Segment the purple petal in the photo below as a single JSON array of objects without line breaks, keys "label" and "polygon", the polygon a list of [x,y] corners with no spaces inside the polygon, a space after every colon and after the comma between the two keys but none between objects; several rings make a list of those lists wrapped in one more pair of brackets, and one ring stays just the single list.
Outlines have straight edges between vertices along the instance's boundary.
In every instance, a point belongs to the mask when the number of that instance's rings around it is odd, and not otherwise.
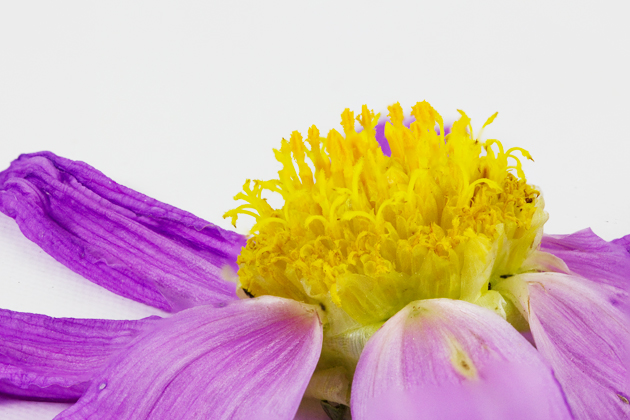
[{"label": "purple petal", "polygon": [[[386,156],[391,156],[391,149],[388,141],[384,134],[385,129],[385,125],[389,122],[389,118],[381,120],[374,128],[375,130],[375,139],[379,144],[382,150],[382,153]],[[403,122],[405,126],[409,127],[411,123],[415,121],[415,118],[409,117]],[[450,127],[446,127],[444,130],[447,136],[450,132]],[[439,135],[439,128],[436,128],[436,130]]]},{"label": "purple petal", "polygon": [[110,356],[120,350],[143,331],[152,328],[159,317],[152,317],[136,321],[95,320],[63,318],[52,318],[42,315],[16,312],[0,309],[0,393],[21,397],[57,401],[77,400],[87,389],[90,381],[102,370]]},{"label": "purple petal", "polygon": [[630,253],[630,235],[626,235],[626,236],[616,239],[610,242],[612,243],[619,246],[623,247],[626,251]]},{"label": "purple petal", "polygon": [[537,348],[554,369],[557,378],[563,388],[576,420],[594,419],[605,420],[621,419],[630,416],[630,321],[614,303],[618,300],[619,289],[595,283],[576,276],[554,273],[534,273],[520,276],[527,282],[529,294],[529,323]]},{"label": "purple petal", "polygon": [[142,336],[112,360],[100,376],[95,379],[85,395],[72,407],[59,415],[57,419],[174,419],[250,419],[293,419],[320,354],[322,342],[322,328],[315,308],[277,297],[262,297],[228,303],[225,307],[200,306],[183,311],[161,322],[161,327]]},{"label": "purple petal", "polygon": [[0,211],[15,219],[24,234],[61,263],[90,280],[118,294],[167,311],[173,311],[199,304],[222,302],[234,298],[235,285],[221,279],[221,269],[228,264],[235,265],[236,256],[246,241],[242,236],[221,229],[191,214],[150,198],[116,183],[85,163],[72,161],[47,152],[20,156],[6,171],[0,173]]},{"label": "purple petal", "polygon": [[386,123],[390,120],[386,119],[379,122],[375,127],[375,137],[381,148],[384,155],[387,156],[391,156],[391,149],[387,140],[384,133]]},{"label": "purple petal", "polygon": [[[588,228],[570,235],[544,235],[541,244],[541,250],[552,254],[562,259],[567,265],[571,271],[593,281],[617,287],[626,290],[630,290],[630,255],[626,250],[621,242],[607,242],[596,235],[592,230]],[[624,241],[623,237],[616,241]]]},{"label": "purple petal", "polygon": [[560,389],[550,370],[536,351],[517,331],[495,313],[467,302],[444,299],[434,299],[413,302],[389,320],[368,342],[361,356],[353,381],[351,403],[353,420],[378,419],[465,419],[470,420],[511,419],[570,419],[571,417]]}]

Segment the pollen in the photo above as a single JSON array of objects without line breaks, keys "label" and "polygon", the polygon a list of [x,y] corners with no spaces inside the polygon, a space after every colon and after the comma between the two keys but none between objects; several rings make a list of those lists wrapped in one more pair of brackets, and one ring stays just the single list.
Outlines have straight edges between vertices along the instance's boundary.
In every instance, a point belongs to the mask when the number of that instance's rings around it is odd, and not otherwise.
[{"label": "pollen", "polygon": [[463,377],[470,380],[477,379],[478,375],[477,369],[468,354],[464,351],[459,343],[455,339],[449,338],[448,341],[451,352],[450,360],[453,367],[456,372]]},{"label": "pollen", "polygon": [[[277,179],[246,181],[241,192],[234,197],[244,203],[225,214],[235,226],[239,215],[250,215],[256,219],[250,236],[238,259],[238,286],[252,296],[275,295],[313,304],[321,304],[329,310],[341,311],[358,323],[366,325],[386,320],[411,301],[433,298],[460,299],[480,304],[488,301],[493,279],[518,272],[523,261],[537,248],[542,236],[542,227],[547,218],[540,192],[527,183],[521,164],[521,158],[532,159],[522,147],[505,149],[499,140],[482,141],[480,136],[474,137],[470,120],[463,111],[446,136],[443,119],[427,102],[419,102],[411,110],[412,124],[405,124],[402,107],[398,103],[389,107],[389,121],[385,127],[385,135],[391,149],[391,156],[385,156],[377,142],[375,129],[380,117],[364,106],[357,117],[347,108],[341,115],[343,134],[333,129],[323,138],[315,125],[309,129],[306,139],[296,130],[274,153],[282,168]],[[273,208],[265,198],[275,192],[285,201],[281,208]],[[482,127],[481,132],[495,119],[495,113]],[[362,127],[355,130],[355,120]]]}]

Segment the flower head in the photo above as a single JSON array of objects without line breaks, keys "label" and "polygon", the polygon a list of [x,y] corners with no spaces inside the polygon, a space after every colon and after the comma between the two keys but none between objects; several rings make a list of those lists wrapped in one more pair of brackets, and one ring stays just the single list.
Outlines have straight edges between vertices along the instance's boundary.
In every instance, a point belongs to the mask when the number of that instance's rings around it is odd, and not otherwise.
[{"label": "flower head", "polygon": [[[348,404],[356,420],[389,418],[460,419],[617,419],[630,415],[629,250],[627,237],[609,244],[587,231],[564,237],[542,235],[547,216],[539,189],[527,183],[519,157],[532,159],[527,151],[476,136],[464,112],[447,134],[441,116],[425,101],[412,107],[413,123],[405,125],[400,104],[391,105],[384,131],[391,155],[378,143],[379,117],[365,107],[356,120],[348,109],[342,115],[343,135],[333,129],[324,139],[313,125],[305,140],[297,131],[274,152],[282,167],[277,180],[247,182],[236,198],[246,203],[225,214],[235,222],[243,214],[256,217],[251,237],[245,239],[186,213],[114,183],[93,168],[46,152],[22,156],[0,175],[0,210],[16,220],[24,233],[61,262],[109,290],[174,313],[171,318],[124,322],[49,319],[40,315],[1,312],[0,391],[21,397],[58,400],[81,399],[59,419],[230,418],[292,419],[303,396],[319,399],[331,417],[340,417]],[[233,286],[221,278],[223,268],[238,261],[238,300]],[[279,193],[285,204],[275,209],[266,201],[266,193]],[[20,337],[15,332],[26,327],[33,333]],[[68,356],[64,352],[63,342],[74,343]],[[536,347],[523,338],[531,334]]]},{"label": "flower head", "polygon": [[[252,234],[239,256],[239,286],[251,296],[272,295],[320,305],[328,310],[324,328],[327,336],[387,321],[412,301],[440,298],[463,300],[494,310],[506,319],[506,308],[513,322],[522,324],[520,313],[493,288],[506,277],[520,272],[523,262],[538,249],[546,216],[541,192],[527,183],[517,153],[529,159],[531,154],[521,148],[505,149],[499,140],[482,141],[473,137],[470,120],[464,112],[446,136],[442,117],[425,101],[412,107],[413,123],[404,125],[402,107],[398,103],[389,107],[389,121],[384,130],[392,154],[385,155],[376,139],[376,127],[380,118],[365,106],[357,119],[363,129],[356,131],[354,114],[347,108],[341,116],[344,135],[332,129],[324,139],[315,125],[309,129],[306,142],[297,130],[274,153],[282,166],[278,179],[267,181],[246,181],[243,192],[234,197],[246,203],[225,214],[235,224],[239,215],[252,215],[256,220]],[[282,195],[284,206],[275,210],[263,196],[265,191]],[[481,128],[488,126],[495,118],[495,113]]]},{"label": "flower head", "polygon": [[[239,214],[252,215],[257,219],[246,246],[238,257],[240,286],[255,296],[269,294],[309,302],[332,302],[362,324],[385,321],[413,300],[442,297],[485,304],[490,279],[517,272],[525,260],[539,245],[546,216],[541,194],[526,182],[516,151],[531,160],[529,153],[519,147],[505,150],[498,140],[483,142],[470,136],[470,121],[465,114],[453,126],[450,134],[445,137],[442,118],[427,102],[412,107],[413,122],[407,127],[403,125],[403,113],[399,104],[392,105],[385,134],[392,150],[391,156],[384,155],[375,139],[375,128],[379,117],[365,107],[357,119],[364,130],[355,132],[353,112],[346,110],[342,115],[345,137],[334,129],[323,139],[315,125],[308,130],[308,149],[300,133],[294,132],[274,154],[283,167],[277,180],[245,182],[244,191],[234,198],[247,202],[226,214],[235,223]],[[264,190],[280,194],[284,200],[283,208],[274,209],[262,196]],[[364,297],[365,287],[371,284],[369,298]],[[483,126],[490,125],[496,113]]]}]

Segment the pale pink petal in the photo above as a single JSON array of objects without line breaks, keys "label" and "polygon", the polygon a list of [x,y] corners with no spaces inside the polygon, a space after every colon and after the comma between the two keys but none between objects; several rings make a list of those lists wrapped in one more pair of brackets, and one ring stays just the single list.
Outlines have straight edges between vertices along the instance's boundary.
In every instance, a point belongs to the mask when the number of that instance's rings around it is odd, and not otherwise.
[{"label": "pale pink petal", "polygon": [[608,242],[599,237],[590,228],[568,235],[544,235],[541,244],[541,250],[552,254],[562,259],[571,271],[593,281],[617,287],[626,290],[630,290],[630,255],[623,245],[624,238]]},{"label": "pale pink petal", "polygon": [[514,329],[495,313],[467,302],[444,299],[433,299],[411,303],[388,321],[368,342],[361,356],[353,382],[351,403],[353,420],[383,419],[496,420],[567,419],[571,418],[560,388],[551,371],[533,347]]},{"label": "pale pink petal", "polygon": [[555,273],[534,273],[520,276],[527,282],[529,293],[529,322],[538,350],[550,362],[563,389],[576,419],[618,420],[630,416],[630,356],[630,322],[618,305],[622,292],[614,287],[589,281],[578,276]]}]

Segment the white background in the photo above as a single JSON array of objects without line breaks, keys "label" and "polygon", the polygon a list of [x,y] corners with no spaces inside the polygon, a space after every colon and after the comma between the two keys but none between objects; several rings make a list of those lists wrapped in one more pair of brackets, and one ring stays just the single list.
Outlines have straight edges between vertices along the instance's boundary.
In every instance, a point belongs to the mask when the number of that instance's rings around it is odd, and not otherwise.
[{"label": "white background", "polygon": [[[536,162],[525,166],[529,181],[543,188],[550,217],[547,233],[569,233],[589,226],[607,240],[630,233],[629,164],[630,33],[626,10],[620,1],[551,1],[315,2],[205,1],[167,2],[93,1],[6,2],[0,6],[0,170],[21,153],[48,150],[65,157],[85,161],[120,183],[226,227],[230,224],[221,218],[246,178],[272,178],[278,169],[271,149],[296,129],[304,132],[314,123],[324,132],[339,127],[340,114],[346,106],[358,111],[364,103],[379,112],[398,100],[407,111],[417,101],[427,100],[448,120],[454,120],[457,108],[467,111],[477,129],[496,110],[500,115],[485,134],[508,145],[528,148]],[[62,267],[22,236],[12,219],[0,214],[0,307],[59,316],[114,318],[140,318],[159,311],[117,297]],[[0,397],[0,419],[52,419],[66,404],[17,402]]]}]

